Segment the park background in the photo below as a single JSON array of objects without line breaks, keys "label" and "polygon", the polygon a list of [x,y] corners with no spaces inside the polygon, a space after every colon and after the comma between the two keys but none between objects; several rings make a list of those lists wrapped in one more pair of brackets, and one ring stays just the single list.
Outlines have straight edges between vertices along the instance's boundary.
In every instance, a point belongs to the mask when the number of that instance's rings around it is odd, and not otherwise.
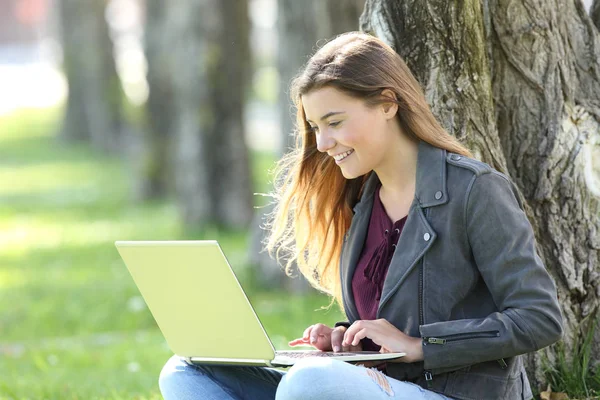
[{"label": "park background", "polygon": [[[331,324],[344,318],[335,306],[325,311],[329,299],[308,286],[301,277],[286,277],[279,266],[261,250],[261,222],[269,207],[267,193],[273,189],[270,172],[276,160],[293,144],[293,109],[288,96],[288,82],[317,47],[338,33],[359,29],[359,18],[365,9],[365,0],[161,0],[1,0],[0,5],[0,399],[159,399],[158,374],[171,353],[113,245],[115,240],[218,239],[277,349],[283,349],[311,323]],[[572,335],[573,341],[548,360],[534,391],[545,390],[547,384],[576,398],[597,396],[600,382],[593,360],[594,329]],[[559,14],[567,0],[551,4]],[[581,3],[586,12],[592,11],[592,0]],[[408,7],[430,7],[424,3],[405,2]],[[582,320],[595,313],[584,310]],[[475,152],[486,161],[486,152]],[[377,7],[369,0],[370,13]]]}]

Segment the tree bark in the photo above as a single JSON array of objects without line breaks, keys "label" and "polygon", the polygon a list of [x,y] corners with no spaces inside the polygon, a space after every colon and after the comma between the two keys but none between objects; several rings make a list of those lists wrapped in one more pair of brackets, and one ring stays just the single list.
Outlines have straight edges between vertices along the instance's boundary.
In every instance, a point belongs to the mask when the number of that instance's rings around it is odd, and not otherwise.
[{"label": "tree bark", "polygon": [[[556,282],[567,328],[564,341],[569,350],[580,337],[579,323],[598,309],[600,295],[597,263],[600,246],[598,211],[599,182],[597,165],[600,112],[600,45],[597,31],[587,17],[582,3],[557,0],[546,2],[496,0],[476,1],[368,1],[361,19],[361,27],[385,40],[402,55],[423,86],[435,114],[449,131],[472,149],[478,158],[511,177],[524,196],[527,214],[535,230],[539,253]],[[541,373],[542,353],[553,360],[557,348],[553,346],[528,357],[528,372],[533,385],[539,387],[543,380]],[[591,360],[598,360],[600,355],[600,334],[597,333]]]},{"label": "tree bark", "polygon": [[[528,0],[513,2],[505,0],[489,0],[491,54],[494,61],[493,83],[498,129],[511,175],[523,192],[533,212],[528,214],[535,230],[541,256],[556,282],[566,325],[564,341],[569,353],[582,334],[580,327],[583,320],[597,311],[600,301],[600,276],[598,266],[600,243],[599,201],[600,179],[592,161],[597,158],[600,133],[600,36],[588,17],[582,3],[562,0],[539,3]],[[530,375],[537,371],[537,382],[541,381],[541,355],[546,354],[552,360],[556,350],[552,347],[530,357]],[[597,329],[591,359],[598,361],[600,354],[600,333]]]}]

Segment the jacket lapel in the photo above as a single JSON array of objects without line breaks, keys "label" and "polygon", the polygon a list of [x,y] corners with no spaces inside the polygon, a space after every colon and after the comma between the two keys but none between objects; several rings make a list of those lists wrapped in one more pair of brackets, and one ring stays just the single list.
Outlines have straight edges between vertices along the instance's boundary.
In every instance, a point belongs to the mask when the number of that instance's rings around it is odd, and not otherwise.
[{"label": "jacket lapel", "polygon": [[[379,310],[385,305],[417,264],[419,260],[435,242],[437,235],[428,222],[425,215],[425,208],[445,204],[448,200],[446,184],[446,150],[437,148],[421,140],[418,147],[417,171],[415,197],[410,207],[407,219],[392,258],[383,287]],[[370,220],[373,203],[373,196],[379,180],[376,174],[372,172],[365,185],[361,199],[354,208],[355,213],[345,241],[340,261],[340,272],[342,283],[344,306],[349,319],[353,321],[359,319],[352,292],[352,278],[363,247]]]}]

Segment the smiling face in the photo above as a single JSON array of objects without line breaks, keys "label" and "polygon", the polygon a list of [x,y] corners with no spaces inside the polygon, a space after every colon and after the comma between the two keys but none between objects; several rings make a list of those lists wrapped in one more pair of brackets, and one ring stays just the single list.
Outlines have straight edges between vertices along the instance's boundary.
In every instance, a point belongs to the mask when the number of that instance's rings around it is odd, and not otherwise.
[{"label": "smiling face", "polygon": [[352,179],[364,175],[372,170],[376,170],[385,163],[386,156],[391,155],[393,149],[398,141],[397,131],[390,129],[390,123],[395,118],[396,108],[392,107],[392,111],[384,111],[383,105],[372,108],[368,108],[362,99],[352,97],[333,87],[325,87],[313,90],[302,96],[302,102],[307,120],[314,133],[318,150],[325,153],[334,158],[343,175],[347,179]]}]

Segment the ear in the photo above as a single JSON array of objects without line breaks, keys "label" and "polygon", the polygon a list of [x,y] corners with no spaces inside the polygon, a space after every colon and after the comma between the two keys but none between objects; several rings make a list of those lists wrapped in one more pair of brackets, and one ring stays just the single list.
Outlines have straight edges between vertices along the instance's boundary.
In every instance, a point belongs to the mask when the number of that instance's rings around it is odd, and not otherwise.
[{"label": "ear", "polygon": [[[385,103],[381,106],[383,106],[383,111],[386,118],[391,118],[395,117],[396,114],[398,109],[398,105],[396,103],[390,102],[389,103]],[[384,89],[381,94],[382,96],[391,98],[392,99],[397,100],[397,98],[395,94],[392,90],[388,89]]]}]

